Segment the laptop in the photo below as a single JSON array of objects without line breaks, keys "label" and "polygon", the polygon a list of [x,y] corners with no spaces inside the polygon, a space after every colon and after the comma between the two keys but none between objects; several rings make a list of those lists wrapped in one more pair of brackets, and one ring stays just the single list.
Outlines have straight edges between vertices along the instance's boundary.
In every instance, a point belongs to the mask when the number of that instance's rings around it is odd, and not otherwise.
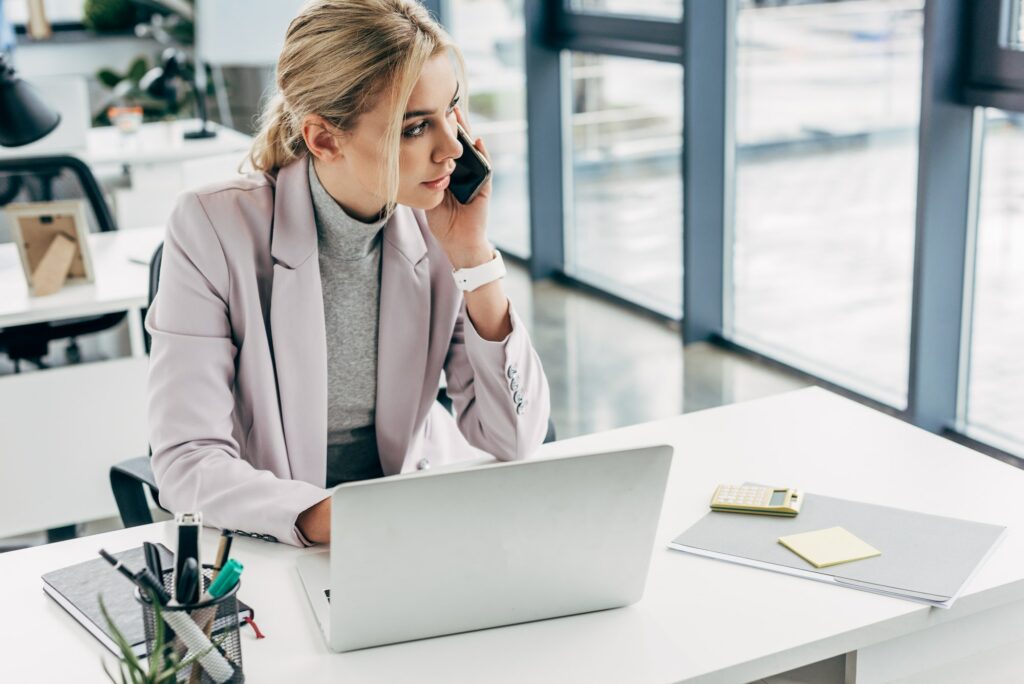
[{"label": "laptop", "polygon": [[341,485],[332,494],[332,534],[330,551],[300,556],[297,570],[329,649],[339,652],[625,606],[638,601],[643,593],[672,456],[671,446],[655,446],[628,450],[423,471]]}]

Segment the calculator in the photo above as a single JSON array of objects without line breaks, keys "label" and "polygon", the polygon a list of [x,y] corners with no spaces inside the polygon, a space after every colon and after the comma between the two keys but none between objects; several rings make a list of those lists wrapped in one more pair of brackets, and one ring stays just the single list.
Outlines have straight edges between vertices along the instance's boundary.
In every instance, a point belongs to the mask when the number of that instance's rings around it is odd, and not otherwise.
[{"label": "calculator", "polygon": [[711,501],[711,509],[716,511],[793,517],[799,513],[802,496],[797,489],[745,484],[743,485],[718,485]]}]

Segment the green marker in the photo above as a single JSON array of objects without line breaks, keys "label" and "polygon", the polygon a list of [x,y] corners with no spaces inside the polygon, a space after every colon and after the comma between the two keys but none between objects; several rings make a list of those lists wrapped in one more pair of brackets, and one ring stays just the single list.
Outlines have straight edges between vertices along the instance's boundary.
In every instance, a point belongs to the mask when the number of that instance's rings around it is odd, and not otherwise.
[{"label": "green marker", "polygon": [[212,598],[218,598],[228,592],[236,585],[243,570],[243,565],[233,558],[228,560],[215,579],[211,584],[207,590]]}]

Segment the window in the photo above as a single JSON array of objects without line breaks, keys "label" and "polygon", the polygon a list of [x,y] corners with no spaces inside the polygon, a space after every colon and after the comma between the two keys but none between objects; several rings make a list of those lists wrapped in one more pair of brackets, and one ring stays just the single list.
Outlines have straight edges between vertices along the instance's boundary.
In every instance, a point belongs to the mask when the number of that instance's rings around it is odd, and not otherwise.
[{"label": "window", "polygon": [[1024,111],[1024,0],[973,0],[966,4],[970,40],[966,66],[966,77],[963,87],[963,99],[971,104]]},{"label": "window", "polygon": [[571,10],[582,12],[676,20],[681,19],[683,14],[683,0],[646,0],[642,2],[638,0],[571,0],[569,4]]},{"label": "window", "polygon": [[1011,0],[1009,28],[1008,46],[1018,50],[1024,49],[1024,0]]},{"label": "window", "polygon": [[905,406],[907,396],[923,14],[923,0],[891,0],[885,3],[839,2],[740,3],[737,28],[735,220],[731,336],[740,343],[812,373],[898,407]]},{"label": "window", "polygon": [[676,319],[682,316],[682,212],[681,197],[682,67],[675,64],[573,52],[567,81],[571,102],[570,134],[572,151],[570,217],[565,226],[566,271],[581,280]]},{"label": "window", "polygon": [[524,51],[524,24],[522,0],[451,0],[446,22],[454,40],[464,53],[469,83],[469,112],[473,134],[485,140],[494,169],[489,228],[490,239],[502,250],[524,258],[530,255],[528,182],[527,177]]},{"label": "window", "polygon": [[[47,0],[45,4],[45,16],[51,24],[66,23],[81,23],[83,15],[83,4],[81,0]],[[6,20],[12,24],[26,24],[28,20],[28,4],[27,0],[16,1],[8,0],[1,3]]]},{"label": "window", "polygon": [[1024,336],[1024,184],[1024,114],[989,109],[986,115],[981,174],[973,314],[970,341],[966,418],[968,433],[994,445],[1024,455]]}]

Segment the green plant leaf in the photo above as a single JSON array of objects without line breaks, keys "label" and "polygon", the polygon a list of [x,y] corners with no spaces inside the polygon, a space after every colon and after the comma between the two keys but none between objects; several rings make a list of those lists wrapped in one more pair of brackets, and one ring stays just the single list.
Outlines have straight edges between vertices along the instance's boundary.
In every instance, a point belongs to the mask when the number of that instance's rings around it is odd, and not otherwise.
[{"label": "green plant leaf", "polygon": [[96,75],[98,81],[108,88],[112,88],[118,84],[122,79],[122,77],[111,69],[107,68],[99,70]]},{"label": "green plant leaf", "polygon": [[122,660],[129,668],[129,672],[138,671],[144,671],[138,658],[134,653],[131,646],[122,633],[117,627],[110,616],[100,594],[99,599],[99,604],[103,617],[111,631],[115,642],[122,654]]},{"label": "green plant leaf", "polygon": [[[114,678],[114,677],[110,672],[105,659],[101,657],[100,661],[104,671],[110,681],[114,684],[118,684],[118,680]],[[121,672],[122,680],[121,678],[122,684],[124,683],[123,676],[123,672]]]},{"label": "green plant leaf", "polygon": [[161,665],[164,665],[165,655],[164,645],[165,637],[165,630],[161,607],[154,592],[150,590],[150,599],[152,603],[154,611],[155,630],[153,647],[153,651],[149,659],[149,670],[150,674],[157,682],[161,681],[160,674]]},{"label": "green plant leaf", "polygon": [[126,77],[135,83],[138,83],[148,70],[149,68],[148,60],[143,56],[138,56],[129,66]]}]

